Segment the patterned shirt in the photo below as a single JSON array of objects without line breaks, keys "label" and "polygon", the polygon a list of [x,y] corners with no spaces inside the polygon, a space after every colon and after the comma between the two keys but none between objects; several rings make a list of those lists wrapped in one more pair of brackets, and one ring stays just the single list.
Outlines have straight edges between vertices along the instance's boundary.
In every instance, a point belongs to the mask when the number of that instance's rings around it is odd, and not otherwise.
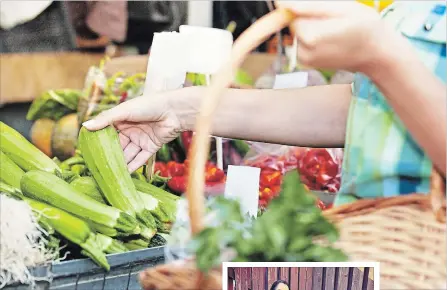
[{"label": "patterned shirt", "polygon": [[[342,185],[335,202],[336,205],[352,202],[358,199],[366,198],[387,197],[416,192],[428,193],[429,189],[432,164],[428,157],[412,137],[376,86],[365,76],[357,73],[352,87],[353,93],[348,120],[342,175]],[[423,61],[437,77],[446,83],[446,6],[445,1],[421,1],[409,2],[395,2],[383,11],[384,20],[389,21],[409,40]]]}]

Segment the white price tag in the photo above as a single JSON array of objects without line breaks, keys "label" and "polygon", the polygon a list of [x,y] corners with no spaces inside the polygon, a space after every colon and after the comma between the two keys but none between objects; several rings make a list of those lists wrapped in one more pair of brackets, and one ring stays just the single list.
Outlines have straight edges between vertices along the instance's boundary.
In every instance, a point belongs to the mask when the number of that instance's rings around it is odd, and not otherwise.
[{"label": "white price tag", "polygon": [[163,32],[159,33],[154,33],[154,36],[149,56],[146,77],[144,92],[145,95],[150,95],[157,92],[168,90],[178,89],[183,85],[186,75],[186,63],[187,55],[183,48],[187,43],[187,38],[179,33],[175,32]]},{"label": "white price tag", "polygon": [[227,172],[227,177],[225,189],[224,196],[228,198],[233,198],[240,201],[242,211],[256,217],[258,212],[259,190],[260,172],[260,168],[245,166],[237,166],[229,165]]},{"label": "white price tag", "polygon": [[291,72],[293,73],[280,74],[276,75],[275,81],[274,84],[273,89],[281,89],[302,88],[307,87],[308,83],[308,76],[309,78],[308,72]]}]

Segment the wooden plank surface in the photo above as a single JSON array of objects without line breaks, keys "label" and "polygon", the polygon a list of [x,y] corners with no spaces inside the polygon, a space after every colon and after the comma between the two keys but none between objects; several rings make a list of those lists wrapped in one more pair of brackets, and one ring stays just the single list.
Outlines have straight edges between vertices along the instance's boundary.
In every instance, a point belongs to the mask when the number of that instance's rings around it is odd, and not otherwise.
[{"label": "wooden plank surface", "polygon": [[353,268],[353,272],[351,286],[351,290],[362,290],[363,278],[363,273],[360,269],[356,268]]},{"label": "wooden plank surface", "polygon": [[270,289],[271,285],[278,279],[278,268],[274,267],[269,267],[267,271],[267,276],[268,284],[267,288]]},{"label": "wooden plank surface", "polygon": [[266,284],[265,284],[267,272],[267,268],[263,267],[253,267],[252,270],[252,290],[265,290],[266,288]]},{"label": "wooden plank surface", "polygon": [[235,268],[235,276],[236,286],[236,290],[247,290],[242,288],[242,268]]},{"label": "wooden plank surface", "polygon": [[323,286],[323,268],[318,267],[313,269],[312,282],[312,289],[315,290],[321,290]]},{"label": "wooden plank surface", "polygon": [[339,267],[338,285],[337,290],[348,290],[349,270],[349,268],[347,267],[341,267],[340,269]]},{"label": "wooden plank surface", "polygon": [[299,279],[299,290],[311,290],[312,288],[312,276],[313,268],[302,267],[300,268]]},{"label": "wooden plank surface", "polygon": [[335,268],[333,267],[329,267],[325,269],[325,278],[324,276],[325,282],[325,289],[323,290],[332,290],[336,289],[335,286]]},{"label": "wooden plank surface", "polygon": [[299,273],[300,269],[296,267],[294,267],[290,269],[290,279],[289,277],[290,290],[299,290],[299,283],[298,285],[299,279]]},{"label": "wooden plank surface", "polygon": [[[373,267],[369,267],[369,279],[374,280],[374,269]],[[359,267],[359,268],[363,273],[365,270],[365,268],[363,267]]]},{"label": "wooden plank surface", "polygon": [[367,288],[366,290],[374,290],[374,280],[370,279],[368,279]]},{"label": "wooden plank surface", "polygon": [[[290,290],[373,290],[374,282],[372,279],[368,279],[369,272],[373,268],[368,268],[342,267],[338,268],[304,267],[300,268],[278,267],[271,267],[267,268],[263,267],[240,267],[234,269],[234,273],[236,284],[235,290],[269,290],[273,283],[279,279],[288,282],[290,286]],[[229,278],[233,271],[229,268]]]},{"label": "wooden plank surface", "polygon": [[283,267],[279,268],[279,278],[284,281],[289,282],[289,272],[290,268],[288,267]]},{"label": "wooden plank surface", "polygon": [[251,289],[252,281],[251,272],[251,268],[243,267],[241,273],[242,284],[242,288],[243,290],[247,290]]}]

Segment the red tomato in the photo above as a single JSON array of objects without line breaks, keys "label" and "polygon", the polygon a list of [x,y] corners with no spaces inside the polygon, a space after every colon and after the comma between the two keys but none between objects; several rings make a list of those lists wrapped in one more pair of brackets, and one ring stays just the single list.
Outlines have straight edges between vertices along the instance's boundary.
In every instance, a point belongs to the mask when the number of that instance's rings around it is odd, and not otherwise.
[{"label": "red tomato", "polygon": [[168,172],[166,164],[162,162],[156,162],[154,166],[154,172],[156,172],[158,171],[160,176],[163,177],[168,177]]},{"label": "red tomato", "polygon": [[180,176],[184,176],[185,174],[185,168],[184,164],[178,163],[174,161],[169,161],[167,164],[167,168],[168,172],[171,177]]},{"label": "red tomato", "polygon": [[261,174],[260,179],[260,184],[265,187],[269,187],[276,186],[280,185],[282,180],[282,175],[280,171],[275,171],[271,173],[265,173]]},{"label": "red tomato", "polygon": [[269,201],[275,197],[275,195],[273,191],[271,190],[273,189],[268,188],[264,188],[261,194],[261,198],[266,200]]},{"label": "red tomato", "polygon": [[309,187],[314,190],[323,190],[326,186],[326,185],[334,183],[336,181],[339,168],[332,158],[329,152],[325,149],[310,149],[304,153],[302,157],[298,163],[298,170],[300,174],[302,181]]},{"label": "red tomato", "polygon": [[210,167],[206,169],[205,177],[205,181],[208,182],[218,182],[222,181],[225,177],[225,172],[220,169],[216,167]]},{"label": "red tomato", "polygon": [[183,176],[174,176],[168,181],[167,186],[173,191],[177,193],[183,193],[186,191],[187,183],[187,177]]},{"label": "red tomato", "polygon": [[280,191],[281,193],[281,186],[274,186],[272,187],[271,188],[272,192],[273,191],[276,196],[279,195]]}]

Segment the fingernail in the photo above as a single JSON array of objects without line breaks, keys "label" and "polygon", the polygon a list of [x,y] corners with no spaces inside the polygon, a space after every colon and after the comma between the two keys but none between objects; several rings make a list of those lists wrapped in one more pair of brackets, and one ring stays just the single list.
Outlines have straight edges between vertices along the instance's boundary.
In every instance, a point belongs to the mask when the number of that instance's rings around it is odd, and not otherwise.
[{"label": "fingernail", "polygon": [[89,120],[81,124],[83,125],[83,126],[88,128],[89,127],[93,126],[95,122],[94,120]]}]

